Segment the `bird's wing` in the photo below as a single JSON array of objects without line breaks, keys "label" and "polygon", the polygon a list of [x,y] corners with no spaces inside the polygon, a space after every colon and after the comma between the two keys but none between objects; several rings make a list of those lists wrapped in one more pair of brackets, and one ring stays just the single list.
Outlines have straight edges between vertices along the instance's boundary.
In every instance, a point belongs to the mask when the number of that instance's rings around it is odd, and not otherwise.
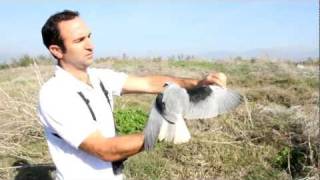
[{"label": "bird's wing", "polygon": [[238,93],[234,91],[223,88],[219,86],[205,86],[201,87],[198,87],[187,91],[189,95],[189,106],[187,110],[184,114],[185,119],[197,119],[210,118],[229,111],[236,107],[240,104],[242,100],[242,96]]},{"label": "bird's wing", "polygon": [[149,116],[147,124],[144,130],[144,148],[145,150],[149,150],[153,149],[156,142],[158,138],[160,131],[160,129],[164,120],[164,119],[161,114],[160,114],[156,108],[155,103],[153,103],[153,105],[149,114]]}]

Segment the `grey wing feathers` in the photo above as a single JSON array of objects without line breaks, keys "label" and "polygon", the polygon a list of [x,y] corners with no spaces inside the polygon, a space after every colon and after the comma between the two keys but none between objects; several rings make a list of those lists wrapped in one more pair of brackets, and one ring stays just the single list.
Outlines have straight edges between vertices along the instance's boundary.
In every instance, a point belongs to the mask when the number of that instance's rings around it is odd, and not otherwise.
[{"label": "grey wing feathers", "polygon": [[156,109],[154,103],[153,106],[150,112],[148,122],[144,130],[144,148],[145,150],[149,150],[153,149],[156,142],[158,138],[160,131],[161,126],[164,119],[163,118]]},{"label": "grey wing feathers", "polygon": [[198,96],[199,93],[203,93],[203,90],[200,90],[194,93],[189,93],[190,99],[190,103],[188,108],[184,116],[187,119],[198,119],[211,118],[223,113],[227,112],[233,109],[238,106],[241,102],[242,101],[242,97],[239,93],[230,90],[224,89],[218,86],[207,86],[202,88],[207,89],[205,97],[202,96],[201,98],[197,100],[193,100],[192,97],[197,96]]},{"label": "grey wing feathers", "polygon": [[242,96],[238,93],[234,91],[230,90],[225,90],[225,91],[221,93],[221,95],[219,94],[217,98],[219,113],[220,114],[227,112],[237,107],[242,101]]}]

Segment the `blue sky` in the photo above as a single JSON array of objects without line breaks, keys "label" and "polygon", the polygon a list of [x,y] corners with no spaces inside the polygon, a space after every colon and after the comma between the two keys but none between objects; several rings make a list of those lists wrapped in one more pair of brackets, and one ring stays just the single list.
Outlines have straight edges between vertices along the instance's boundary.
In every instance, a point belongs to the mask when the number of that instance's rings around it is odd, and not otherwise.
[{"label": "blue sky", "polygon": [[183,0],[144,1],[140,0],[114,1],[103,1],[93,0],[89,1],[74,0],[64,1],[60,0],[52,1],[29,0],[29,1],[8,0],[1,2],[0,11],[1,33],[0,50],[0,58],[25,54],[36,55],[48,53],[42,42],[40,30],[45,21],[51,14],[64,9],[78,10],[83,18],[91,28],[96,49],[95,48],[96,57],[113,56],[125,53],[130,56],[155,56],[160,55],[165,56],[180,54],[208,55],[221,52],[230,53],[250,52],[259,49],[298,51],[309,52],[313,55],[318,55],[319,47],[319,5],[317,0],[205,0]]}]

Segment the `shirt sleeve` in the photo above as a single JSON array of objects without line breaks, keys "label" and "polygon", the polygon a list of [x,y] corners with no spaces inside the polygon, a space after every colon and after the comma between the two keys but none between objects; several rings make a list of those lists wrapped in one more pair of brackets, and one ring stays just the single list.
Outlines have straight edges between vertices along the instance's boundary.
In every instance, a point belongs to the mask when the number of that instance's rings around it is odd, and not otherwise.
[{"label": "shirt sleeve", "polygon": [[97,72],[99,77],[105,85],[107,85],[111,90],[113,95],[120,96],[124,85],[128,77],[129,76],[125,73],[121,72],[117,72],[110,69],[96,69]]},{"label": "shirt sleeve", "polygon": [[87,137],[98,129],[95,122],[90,114],[89,110],[86,105],[81,98],[77,93],[65,92],[56,92],[40,91],[39,104],[39,115],[47,129],[55,132],[52,133],[57,133],[60,137],[66,141],[71,145],[76,148],[80,147],[79,146],[84,140]]}]

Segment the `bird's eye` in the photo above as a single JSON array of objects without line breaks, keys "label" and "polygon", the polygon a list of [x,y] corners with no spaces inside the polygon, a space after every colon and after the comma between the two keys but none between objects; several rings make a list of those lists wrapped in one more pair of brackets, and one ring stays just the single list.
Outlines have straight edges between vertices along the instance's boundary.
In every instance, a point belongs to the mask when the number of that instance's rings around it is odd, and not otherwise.
[{"label": "bird's eye", "polygon": [[165,107],[165,102],[162,102],[162,106]]}]

